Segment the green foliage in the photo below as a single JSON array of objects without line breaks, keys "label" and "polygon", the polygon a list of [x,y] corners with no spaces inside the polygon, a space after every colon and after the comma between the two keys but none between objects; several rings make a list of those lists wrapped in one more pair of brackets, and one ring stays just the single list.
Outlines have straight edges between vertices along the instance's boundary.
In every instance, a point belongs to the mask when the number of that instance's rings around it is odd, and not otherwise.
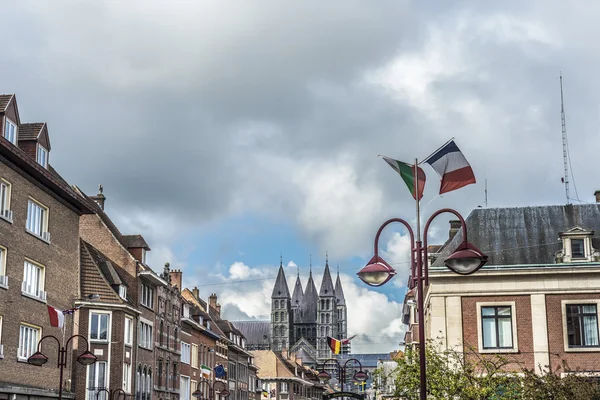
[{"label": "green foliage", "polygon": [[[487,400],[600,400],[600,388],[597,378],[593,381],[588,377],[572,374],[565,364],[561,370],[567,373],[562,379],[559,371],[537,374],[533,371],[525,369],[509,355],[482,355],[472,349],[467,349],[463,352],[453,350],[441,352],[436,350],[441,348],[440,344],[430,343],[426,347],[428,399]],[[420,379],[418,350],[407,348],[404,357],[398,361],[398,365],[391,377],[382,377],[382,370],[375,373],[383,379],[394,379],[395,387],[395,396],[400,399],[419,400],[419,391]]]}]

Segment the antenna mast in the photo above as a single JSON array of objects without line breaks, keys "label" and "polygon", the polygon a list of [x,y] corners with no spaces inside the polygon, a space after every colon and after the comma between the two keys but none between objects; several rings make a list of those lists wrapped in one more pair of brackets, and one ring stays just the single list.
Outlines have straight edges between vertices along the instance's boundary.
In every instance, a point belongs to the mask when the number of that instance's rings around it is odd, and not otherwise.
[{"label": "antenna mast", "polygon": [[485,179],[485,206],[487,209],[488,205],[488,194],[487,183],[487,179]]},{"label": "antenna mast", "polygon": [[560,76],[561,103],[561,112],[562,134],[563,153],[564,169],[564,175],[563,180],[565,187],[565,191],[567,202],[567,204],[570,204],[569,187],[568,159],[567,142],[566,121],[564,107],[563,87],[562,80],[562,73]]}]

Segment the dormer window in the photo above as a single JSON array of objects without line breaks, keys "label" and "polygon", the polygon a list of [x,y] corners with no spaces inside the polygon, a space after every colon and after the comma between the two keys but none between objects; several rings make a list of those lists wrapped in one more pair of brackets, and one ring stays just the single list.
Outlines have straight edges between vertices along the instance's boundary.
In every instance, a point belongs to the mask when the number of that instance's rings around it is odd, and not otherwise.
[{"label": "dormer window", "polygon": [[119,295],[122,299],[126,300],[127,296],[127,290],[126,286],[122,285],[119,285]]},{"label": "dormer window", "polygon": [[190,311],[189,305],[185,304],[184,303],[183,310],[183,317],[185,318],[189,318],[190,316],[189,310]]},{"label": "dormer window", "polygon": [[142,263],[145,264],[146,264],[146,249],[142,249]]},{"label": "dormer window", "polygon": [[48,154],[49,156],[48,150],[39,144],[37,146],[37,150],[36,161],[42,166],[47,169],[48,167]]},{"label": "dormer window", "polygon": [[10,142],[15,145],[17,145],[17,125],[5,117],[5,126],[4,137]]},{"label": "dormer window", "polygon": [[589,262],[595,262],[600,261],[600,252],[593,248],[593,244],[592,239],[594,235],[594,231],[590,231],[579,227],[575,227],[567,231],[560,233],[560,239],[562,242],[562,249],[557,252],[555,256],[556,263]]}]

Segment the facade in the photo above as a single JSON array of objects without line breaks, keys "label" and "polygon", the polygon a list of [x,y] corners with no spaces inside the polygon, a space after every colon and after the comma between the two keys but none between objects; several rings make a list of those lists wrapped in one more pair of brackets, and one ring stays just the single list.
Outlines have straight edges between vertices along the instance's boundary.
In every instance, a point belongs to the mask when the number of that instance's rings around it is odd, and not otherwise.
[{"label": "facade", "polygon": [[[600,344],[598,332],[598,311],[600,307],[600,240],[596,234],[600,228],[600,204],[487,209],[475,209],[466,220],[470,242],[485,252],[489,257],[488,264],[471,276],[459,276],[448,271],[442,266],[443,258],[462,241],[462,232],[455,233],[441,249],[439,257],[431,263],[429,286],[426,293],[426,338],[440,337],[444,348],[454,348],[466,353],[475,352],[480,356],[502,354],[515,362],[506,368],[523,367],[540,371],[556,371],[565,361],[570,369],[600,376]],[[405,321],[411,325],[405,339],[407,346],[418,341],[416,318],[413,302],[409,301],[415,295],[411,289],[405,302]]]},{"label": "facade", "polygon": [[[63,310],[72,308],[79,295],[79,217],[92,211],[49,164],[51,149],[47,125],[43,123],[26,124],[21,122],[15,95],[0,95],[0,399],[29,398],[54,398],[60,385],[59,370],[56,366],[57,356],[56,345],[44,340],[45,350],[50,361],[42,368],[27,364],[27,358],[37,351],[37,343],[45,334],[68,338],[73,334],[71,317],[67,317],[65,330],[50,326],[47,305]],[[65,371],[63,384],[65,398],[72,398],[70,381],[72,377],[70,371]],[[74,340],[81,350],[84,344]]]},{"label": "facade", "polygon": [[325,391],[325,386],[318,380],[316,371],[307,366],[302,364],[302,360],[295,355],[289,356],[286,350],[276,352],[269,350],[258,350],[253,352],[258,370],[258,376],[261,385],[261,389],[266,395],[269,400],[314,400],[321,399]]},{"label": "facade", "polygon": [[[347,338],[347,308],[340,278],[338,272],[335,286],[332,279],[327,259],[319,292],[316,291],[311,268],[305,291],[298,274],[292,295],[290,295],[284,270],[281,263],[272,294],[270,346],[273,351],[281,351],[286,349],[293,353],[302,355],[304,364],[314,366],[322,363],[333,356],[327,342],[327,336],[342,339]],[[350,343],[343,346],[341,354],[348,354],[350,350]]]}]

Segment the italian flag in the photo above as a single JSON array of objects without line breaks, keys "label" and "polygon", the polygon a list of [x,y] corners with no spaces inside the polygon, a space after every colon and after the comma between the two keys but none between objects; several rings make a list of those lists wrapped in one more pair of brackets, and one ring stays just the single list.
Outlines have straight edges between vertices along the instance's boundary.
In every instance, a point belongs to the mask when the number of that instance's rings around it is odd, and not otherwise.
[{"label": "italian flag", "polygon": [[[415,170],[414,165],[409,164],[401,161],[395,160],[385,156],[381,156],[402,178],[406,184],[413,197],[413,198],[417,199],[415,192]],[[426,179],[424,171],[419,167],[417,167],[418,175],[418,201],[423,197],[424,188]]]}]

